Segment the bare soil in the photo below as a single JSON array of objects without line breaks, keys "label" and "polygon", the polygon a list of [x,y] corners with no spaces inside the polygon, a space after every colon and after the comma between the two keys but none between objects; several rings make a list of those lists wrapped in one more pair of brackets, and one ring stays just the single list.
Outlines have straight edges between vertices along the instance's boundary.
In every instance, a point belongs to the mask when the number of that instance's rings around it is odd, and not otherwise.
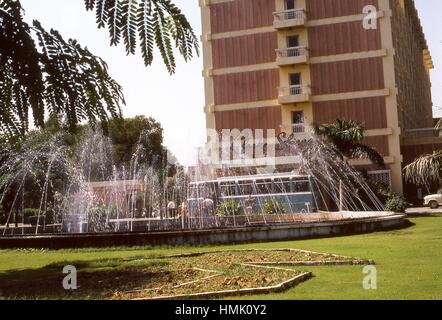
[{"label": "bare soil", "polygon": [[145,299],[219,291],[274,286],[293,278],[302,273],[292,268],[260,267],[251,266],[246,264],[271,262],[330,261],[349,259],[332,255],[291,250],[256,250],[252,251],[223,251],[151,258],[145,258],[83,262],[78,264],[70,263],[78,268],[78,290],[65,291],[61,285],[64,275],[59,274],[61,265],[50,265],[34,272],[34,278],[22,278],[18,270],[14,281],[3,286],[3,294],[8,298],[27,299],[45,298],[80,299]]}]

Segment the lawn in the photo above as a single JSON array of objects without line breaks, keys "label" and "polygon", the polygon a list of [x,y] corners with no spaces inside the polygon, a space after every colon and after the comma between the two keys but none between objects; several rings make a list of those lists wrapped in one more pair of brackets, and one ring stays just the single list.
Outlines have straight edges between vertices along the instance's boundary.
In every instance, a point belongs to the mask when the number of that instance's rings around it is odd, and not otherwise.
[{"label": "lawn", "polygon": [[[44,288],[55,279],[60,286],[62,278],[61,267],[68,264],[76,265],[94,282],[93,273],[109,274],[112,279],[119,279],[111,272],[118,272],[124,276],[126,270],[134,270],[134,262],[140,267],[160,268],[164,263],[163,256],[190,252],[257,248],[261,249],[294,248],[360,258],[375,259],[378,276],[377,290],[364,290],[362,286],[363,274],[363,266],[321,266],[295,267],[296,271],[313,271],[313,278],[283,293],[241,298],[266,299],[442,299],[442,214],[428,217],[410,218],[413,225],[405,229],[361,235],[300,241],[277,242],[245,245],[172,248],[124,248],[48,251],[36,250],[0,250],[0,289],[21,286],[30,292],[40,292],[39,298],[51,297]],[[101,292],[80,296],[84,298],[108,298]],[[35,297],[24,292],[15,296],[20,298]],[[75,296],[61,296],[76,298]],[[140,277],[134,274],[134,278]]]}]

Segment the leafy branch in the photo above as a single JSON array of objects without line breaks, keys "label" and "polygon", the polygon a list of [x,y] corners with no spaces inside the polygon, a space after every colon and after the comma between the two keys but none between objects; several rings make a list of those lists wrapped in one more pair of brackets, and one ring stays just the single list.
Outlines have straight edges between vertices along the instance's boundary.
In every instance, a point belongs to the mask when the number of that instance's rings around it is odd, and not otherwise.
[{"label": "leafy branch", "polygon": [[87,10],[95,12],[97,24],[98,28],[107,28],[109,32],[111,46],[116,46],[123,42],[128,55],[136,53],[138,43],[146,66],[152,65],[154,57],[153,52],[155,44],[159,50],[165,65],[171,75],[176,71],[176,65],[173,46],[178,49],[183,58],[187,61],[193,58],[195,53],[199,56],[199,42],[188,20],[178,7],[169,0],[85,0],[85,6]]},{"label": "leafy branch", "polygon": [[[23,21],[23,9],[19,0],[0,0],[0,134],[10,138],[23,135],[29,130],[31,114],[36,127],[43,127],[46,113],[57,118],[61,116],[69,128],[73,130],[77,124],[87,120],[93,125],[100,123],[105,131],[109,118],[121,117],[121,107],[125,102],[120,85],[109,74],[107,64],[73,39],[66,40],[55,30],[46,31],[36,19],[31,25]],[[154,48],[158,48],[169,73],[174,73],[176,68],[174,48],[178,49],[186,61],[199,54],[199,43],[190,24],[179,8],[169,0],[85,0],[85,9],[95,12],[98,28],[108,28],[111,45],[116,46],[123,42],[128,55],[135,54],[139,46],[146,66],[151,65],[154,58]]]},{"label": "leafy branch", "polygon": [[65,41],[59,33],[55,30],[46,31],[38,21],[34,20],[31,26],[23,21],[22,8],[19,1],[5,0],[0,0],[0,93],[0,133],[10,137],[24,134],[29,128],[30,112],[33,117],[35,126],[43,127],[46,111],[52,116],[59,116],[63,114],[65,122],[70,129],[74,129],[78,123],[87,120],[93,125],[99,122],[105,127],[109,118],[121,116],[121,106],[125,103],[121,87],[108,73],[108,67],[105,62],[72,39]]}]

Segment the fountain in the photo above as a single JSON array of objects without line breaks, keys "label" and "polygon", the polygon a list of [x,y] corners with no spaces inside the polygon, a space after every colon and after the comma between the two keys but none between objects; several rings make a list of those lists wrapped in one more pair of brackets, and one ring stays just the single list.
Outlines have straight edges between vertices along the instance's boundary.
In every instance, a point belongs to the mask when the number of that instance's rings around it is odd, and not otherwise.
[{"label": "fountain", "polygon": [[[253,168],[245,169],[240,177],[234,168],[226,168],[219,179],[212,180],[192,181],[184,168],[168,163],[166,157],[148,159],[149,147],[148,134],[141,133],[137,147],[128,165],[118,167],[113,161],[113,150],[111,141],[100,132],[88,130],[74,155],[62,142],[62,137],[55,135],[36,145],[32,140],[25,142],[19,151],[9,150],[3,151],[6,159],[0,167],[0,202],[6,210],[6,221],[0,228],[0,237],[51,234],[105,234],[148,233],[167,231],[205,230],[245,227],[250,228],[275,225],[298,225],[304,223],[321,223],[329,221],[394,216],[389,212],[384,212],[384,207],[360,173],[353,168],[341,155],[323,145],[322,140],[313,135],[300,139],[294,134],[289,136],[283,132],[279,137],[278,152],[283,155],[296,155],[300,160],[298,165],[289,172],[279,172],[260,174]],[[33,219],[25,219],[24,208],[35,208]],[[204,169],[196,166],[196,171]],[[230,214],[230,206],[235,208]]]}]

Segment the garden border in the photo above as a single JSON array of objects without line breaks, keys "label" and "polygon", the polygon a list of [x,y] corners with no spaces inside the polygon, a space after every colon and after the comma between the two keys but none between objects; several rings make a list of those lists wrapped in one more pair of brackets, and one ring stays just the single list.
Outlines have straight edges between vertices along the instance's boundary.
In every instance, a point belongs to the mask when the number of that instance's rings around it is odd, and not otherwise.
[{"label": "garden border", "polygon": [[[220,298],[232,296],[238,296],[252,294],[264,294],[281,292],[286,290],[308,280],[314,276],[311,272],[305,272],[274,286],[253,288],[236,289],[208,292],[197,293],[182,295],[162,296],[150,298],[141,298],[133,299],[131,300],[140,301],[179,300],[185,300],[195,298],[205,299],[210,298]],[[286,269],[293,272],[295,270]],[[247,266],[252,267],[252,264]]]},{"label": "garden border", "polygon": [[[163,259],[180,258],[200,256],[208,254],[231,252],[264,252],[268,251],[289,252],[299,252],[311,254],[332,256],[337,258],[341,258],[344,260],[332,261],[324,261],[326,260],[312,261],[282,262],[257,262],[235,263],[243,266],[255,268],[262,268],[275,269],[293,272],[297,270],[281,268],[277,266],[322,266],[345,265],[375,265],[374,260],[370,259],[353,258],[341,255],[289,248],[265,249],[252,249],[240,249],[224,250],[204,251],[171,255],[165,256],[155,257],[155,259]],[[266,287],[235,289],[187,294],[160,296],[149,298],[137,298],[131,300],[140,301],[182,300],[191,299],[196,299],[221,298],[233,296],[260,294],[265,294],[282,292],[298,285],[303,282],[307,281],[313,277],[313,273],[308,271],[297,275],[276,285]],[[211,270],[211,272],[220,272],[215,270]]]}]

